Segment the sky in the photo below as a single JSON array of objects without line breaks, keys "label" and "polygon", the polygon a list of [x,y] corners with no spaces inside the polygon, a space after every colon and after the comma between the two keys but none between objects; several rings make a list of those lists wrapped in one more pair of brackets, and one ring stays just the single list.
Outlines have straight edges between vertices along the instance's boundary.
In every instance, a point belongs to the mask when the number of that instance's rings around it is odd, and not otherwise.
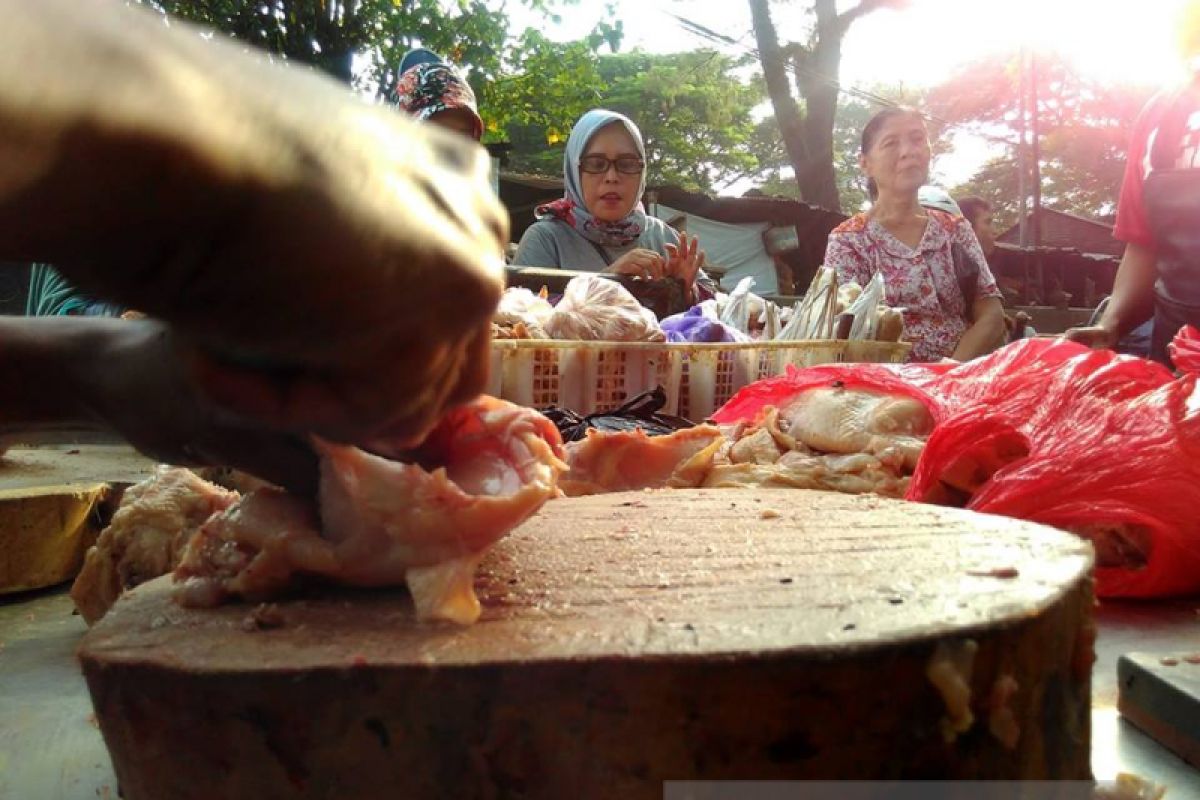
[{"label": "sky", "polygon": [[[928,87],[948,79],[957,68],[995,52],[1010,52],[1020,47],[1059,51],[1071,60],[1079,73],[1105,81],[1161,85],[1179,80],[1186,74],[1173,35],[1179,8],[1188,0],[914,0],[904,12],[881,11],[859,18],[845,39],[839,84],[846,87],[868,87],[881,83]],[[683,16],[740,43],[722,48],[731,53],[755,48],[748,5],[744,0],[612,0],[626,33],[621,49],[666,53],[710,47],[714,44],[684,29],[672,15]],[[534,25],[554,40],[570,40],[586,34],[606,13],[604,0],[583,0],[564,10],[562,23],[556,25],[510,1],[508,10],[515,26]],[[935,178],[949,186],[965,181],[993,151],[985,140],[959,136],[955,142],[956,152],[935,163]],[[812,21],[804,13],[807,2],[772,3],[772,13],[781,39],[804,40]],[[855,5],[856,0],[842,0],[839,10]]]}]

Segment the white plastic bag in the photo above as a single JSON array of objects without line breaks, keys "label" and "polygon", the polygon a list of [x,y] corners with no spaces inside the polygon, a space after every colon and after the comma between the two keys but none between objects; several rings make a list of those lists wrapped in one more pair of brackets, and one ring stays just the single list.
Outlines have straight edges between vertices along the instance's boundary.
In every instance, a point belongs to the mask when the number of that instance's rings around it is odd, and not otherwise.
[{"label": "white plastic bag", "polygon": [[720,322],[742,333],[749,334],[750,330],[751,295],[750,291],[755,283],[754,277],[750,276],[742,279],[730,294],[721,312]]},{"label": "white plastic bag", "polygon": [[666,338],[654,313],[643,307],[619,282],[596,275],[584,275],[572,279],[566,286],[563,297],[543,324],[544,330],[554,339],[589,341],[635,342],[640,341],[662,342]]},{"label": "white plastic bag", "polygon": [[882,272],[876,272],[867,286],[847,308],[845,313],[855,316],[848,338],[852,340],[872,340],[876,338],[879,314],[878,310],[880,305],[885,302],[885,284]]}]

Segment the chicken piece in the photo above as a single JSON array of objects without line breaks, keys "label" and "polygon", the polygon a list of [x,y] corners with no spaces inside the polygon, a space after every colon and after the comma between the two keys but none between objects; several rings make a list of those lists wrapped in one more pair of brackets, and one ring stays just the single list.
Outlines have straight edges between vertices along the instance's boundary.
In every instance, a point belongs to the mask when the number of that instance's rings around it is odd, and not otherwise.
[{"label": "chicken piece", "polygon": [[907,489],[909,480],[884,467],[878,460],[867,454],[813,456],[796,453],[787,453],[775,464],[734,464],[716,465],[708,473],[703,484],[704,488],[746,488],[759,487],[790,488],[835,491],[850,494],[864,494],[871,493],[889,497],[902,498]]},{"label": "chicken piece", "polygon": [[728,459],[731,463],[774,464],[780,459],[782,453],[770,431],[766,428],[762,427],[744,436],[736,441],[729,450]]},{"label": "chicken piece", "polygon": [[727,443],[718,427],[701,425],[664,436],[650,437],[640,430],[605,433],[589,429],[584,440],[567,444],[567,460],[570,470],[559,482],[567,497],[652,488],[689,488],[701,485],[719,450]]},{"label": "chicken piece", "polygon": [[480,607],[472,586],[474,566],[486,550],[555,495],[559,473],[566,470],[557,429],[539,413],[491,398],[483,398],[446,416],[416,455],[418,464],[391,461],[354,448],[317,442],[322,457],[318,515],[309,502],[269,488],[256,492],[209,523],[192,539],[176,577],[178,601],[186,605],[211,606],[233,596],[259,600],[285,588],[302,575],[317,575],[348,585],[379,586],[408,582],[420,619],[444,619],[467,625],[479,617]]},{"label": "chicken piece", "polygon": [[922,403],[914,398],[893,396],[874,392],[833,387],[820,387],[803,392],[782,412],[791,422],[787,433],[807,446],[823,452],[842,453],[870,452],[885,456],[891,461],[903,460],[905,467],[913,470],[924,446],[924,440],[932,431],[934,423],[932,416]]},{"label": "chicken piece", "polygon": [[110,523],[87,554],[81,571],[71,588],[71,597],[86,622],[91,625],[103,616],[122,592],[174,569],[188,540],[210,517],[234,504],[240,496],[203,480],[185,468],[160,466],[153,477],[127,489]]}]

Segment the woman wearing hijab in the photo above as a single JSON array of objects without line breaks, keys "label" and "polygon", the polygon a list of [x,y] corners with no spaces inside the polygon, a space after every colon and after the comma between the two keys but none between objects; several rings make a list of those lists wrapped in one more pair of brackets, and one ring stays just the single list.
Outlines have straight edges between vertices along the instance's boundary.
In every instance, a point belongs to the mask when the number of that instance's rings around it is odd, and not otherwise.
[{"label": "woman wearing hijab", "polygon": [[1000,294],[969,222],[961,216],[921,205],[920,190],[928,179],[931,151],[923,118],[911,109],[887,108],[873,116],[862,132],[860,166],[868,178],[873,203],[869,211],[851,218],[830,232],[824,265],[837,269],[839,283],[853,281],[864,287],[878,272],[883,274],[887,304],[904,309],[905,335],[913,344],[909,360],[929,362],[949,357],[962,362],[986,354],[1002,343],[1005,331]]},{"label": "woman wearing hijab", "polygon": [[395,88],[399,109],[418,120],[430,122],[479,141],[483,133],[483,124],[477,109],[476,99],[472,89],[453,67],[431,51],[421,48],[407,53],[400,66],[400,77]]},{"label": "woman wearing hijab", "polygon": [[675,277],[682,280],[692,301],[712,295],[701,270],[706,257],[694,237],[680,236],[665,223],[646,214],[640,201],[645,189],[645,147],[638,127],[628,118],[615,112],[596,108],[580,117],[568,139],[564,161],[565,197],[536,209],[537,220],[523,235],[513,262],[517,265],[603,272],[649,278]]}]

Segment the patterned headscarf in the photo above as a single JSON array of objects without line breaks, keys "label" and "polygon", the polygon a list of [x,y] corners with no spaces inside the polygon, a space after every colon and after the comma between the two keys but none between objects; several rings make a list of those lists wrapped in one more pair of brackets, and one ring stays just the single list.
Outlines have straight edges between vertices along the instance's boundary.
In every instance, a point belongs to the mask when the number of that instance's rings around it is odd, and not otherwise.
[{"label": "patterned headscarf", "polygon": [[449,64],[435,62],[425,62],[413,66],[401,74],[396,86],[396,92],[399,108],[415,118],[423,121],[442,111],[453,109],[467,109],[472,116],[474,127],[474,137],[477,141],[482,138],[483,124],[478,112],[475,95],[471,88]]},{"label": "patterned headscarf", "polygon": [[[565,197],[536,208],[535,215],[537,219],[559,219],[570,225],[588,240],[604,246],[623,247],[634,243],[647,228],[647,218],[640,199],[628,215],[616,222],[607,222],[596,219],[586,207],[582,196],[579,163],[591,140],[599,130],[613,123],[622,124],[635,143],[639,155],[644,162],[646,157],[644,143],[639,129],[630,119],[618,113],[603,109],[594,109],[584,114],[576,123],[568,139],[564,161]],[[636,194],[640,198],[646,189],[644,171]]]}]

